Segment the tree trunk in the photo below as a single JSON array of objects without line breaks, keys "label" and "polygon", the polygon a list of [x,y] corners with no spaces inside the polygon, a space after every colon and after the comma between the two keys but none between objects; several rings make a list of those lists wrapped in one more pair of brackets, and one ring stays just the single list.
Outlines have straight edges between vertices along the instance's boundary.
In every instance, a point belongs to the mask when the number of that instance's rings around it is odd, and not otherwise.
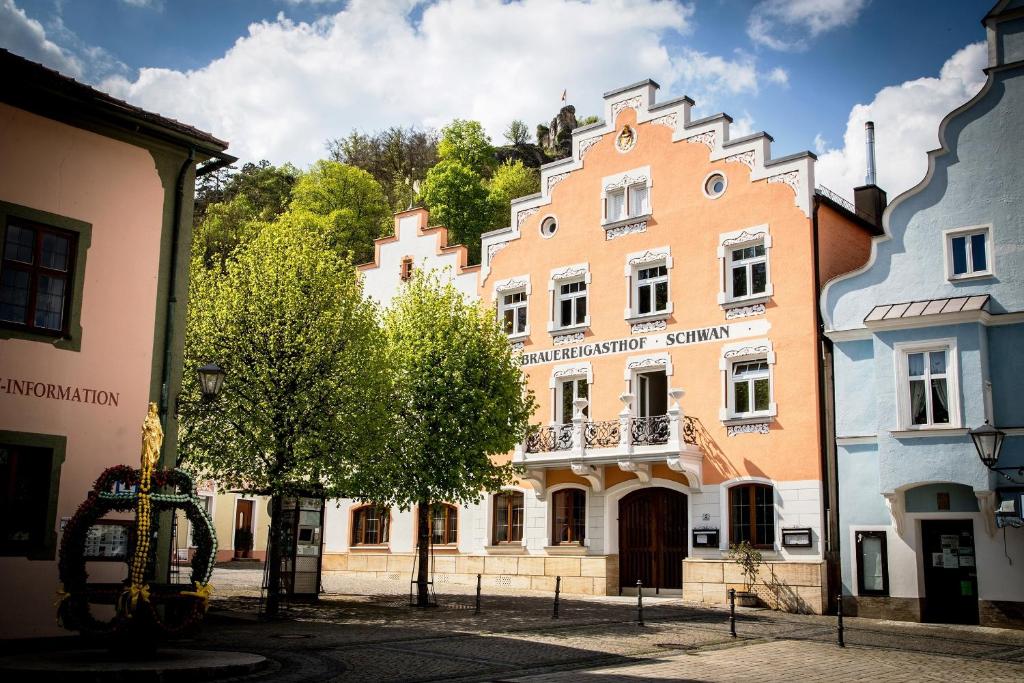
[{"label": "tree trunk", "polygon": [[417,606],[423,608],[429,607],[428,577],[429,563],[429,550],[430,530],[429,526],[430,516],[430,503],[422,501],[418,505],[418,528],[417,541],[418,559],[417,586]]},{"label": "tree trunk", "polygon": [[267,617],[275,618],[278,614],[280,599],[282,539],[280,533],[282,510],[282,500],[280,495],[273,495],[271,509],[271,523],[269,533],[269,544],[267,560],[268,566],[268,578],[266,612]]}]

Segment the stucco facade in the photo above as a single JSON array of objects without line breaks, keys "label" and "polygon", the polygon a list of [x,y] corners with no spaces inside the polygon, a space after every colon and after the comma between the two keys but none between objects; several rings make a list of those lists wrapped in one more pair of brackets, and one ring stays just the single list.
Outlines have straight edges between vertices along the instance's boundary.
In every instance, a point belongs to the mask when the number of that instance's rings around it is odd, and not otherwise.
[{"label": "stucco facade", "polygon": [[[68,268],[64,302],[53,309],[64,315],[62,329],[44,330],[20,323],[16,306],[4,308],[0,330],[0,444],[8,474],[32,490],[9,504],[33,511],[25,530],[6,520],[0,600],[21,606],[0,616],[0,638],[57,635],[53,602],[58,587],[57,556],[62,521],[71,517],[102,470],[114,464],[139,464],[141,426],[150,400],[168,408],[161,396],[176,394],[181,378],[183,307],[167,307],[173,250],[179,254],[175,293],[180,301],[186,300],[192,193],[189,188],[175,211],[175,188],[179,172],[191,189],[196,165],[226,146],[205,134],[183,132],[154,117],[143,123],[137,114],[133,130],[110,112],[105,102],[75,105],[85,87],[3,51],[0,104],[0,211],[3,215],[0,233],[7,248],[1,270],[8,278],[22,263],[39,257],[23,255],[14,263],[11,244],[27,230],[70,244],[72,257],[54,269]],[[127,574],[124,562],[92,562],[88,569],[97,581],[117,581]],[[166,437],[162,464],[174,466],[176,430],[172,410],[164,413]],[[49,480],[29,478],[28,472],[46,466]],[[54,115],[52,98],[65,98],[66,109]],[[25,548],[15,547],[14,541],[27,541]],[[42,499],[46,514],[34,506]],[[41,320],[38,307],[31,321]],[[167,338],[168,321],[175,327]],[[162,568],[167,568],[165,547]]]},{"label": "stucco facade", "polygon": [[[1024,371],[1018,352],[1024,340],[1024,224],[1018,160],[1024,151],[1024,128],[1020,114],[1024,105],[1024,10],[1021,3],[999,3],[986,19],[990,59],[987,82],[975,98],[947,116],[940,126],[941,148],[930,153],[927,177],[918,185],[894,200],[884,213],[884,235],[876,238],[867,267],[830,283],[821,296],[827,335],[833,340],[843,592],[858,614],[934,621],[961,620],[993,625],[1024,624],[1024,573],[1018,558],[1024,555],[1024,530],[997,527],[995,511],[1006,500],[1019,496],[1024,477],[995,474],[982,465],[967,431],[988,422],[1007,433],[999,467],[1024,465],[1024,410],[1016,398]],[[946,537],[962,520],[961,559],[937,557],[928,537],[947,523]],[[914,395],[915,363],[927,357],[939,393]],[[963,574],[956,598],[964,603],[962,613],[943,612],[941,605],[954,599],[941,582],[958,572]],[[875,547],[887,547],[887,577],[883,580]],[[968,239],[974,239],[969,261],[962,255]],[[864,551],[864,538],[871,538],[871,549]]]}]

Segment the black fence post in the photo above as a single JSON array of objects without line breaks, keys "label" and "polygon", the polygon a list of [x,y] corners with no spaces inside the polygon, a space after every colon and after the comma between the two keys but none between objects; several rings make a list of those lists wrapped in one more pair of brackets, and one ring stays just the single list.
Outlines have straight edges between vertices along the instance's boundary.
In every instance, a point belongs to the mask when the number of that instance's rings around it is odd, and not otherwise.
[{"label": "black fence post", "polygon": [[638,625],[642,627],[645,626],[643,612],[642,590],[643,586],[642,584],[642,580],[638,579],[637,582],[638,599],[637,603],[638,615]]},{"label": "black fence post", "polygon": [[553,608],[553,612],[552,619],[559,619],[559,601],[560,587],[561,577],[556,575],[555,592]]},{"label": "black fence post", "polygon": [[734,588],[729,590],[730,617],[729,617],[731,637],[737,637],[736,630],[735,601],[735,596],[736,592]]},{"label": "black fence post", "polygon": [[838,595],[837,610],[837,620],[838,624],[837,633],[837,645],[840,647],[845,647],[844,636],[843,613],[843,597],[841,593]]},{"label": "black fence post", "polygon": [[481,606],[481,574],[478,574],[477,577],[476,585],[475,608],[474,613],[479,615]]}]

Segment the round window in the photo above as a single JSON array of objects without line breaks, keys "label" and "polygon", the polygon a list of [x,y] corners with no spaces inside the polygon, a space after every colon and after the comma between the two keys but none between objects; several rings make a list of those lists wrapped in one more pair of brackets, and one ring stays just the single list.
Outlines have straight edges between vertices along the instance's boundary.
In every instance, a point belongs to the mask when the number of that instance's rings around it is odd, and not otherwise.
[{"label": "round window", "polygon": [[724,175],[716,172],[709,175],[705,181],[704,188],[704,194],[710,198],[717,198],[723,194],[727,185],[727,181]]},{"label": "round window", "polygon": [[549,238],[553,236],[557,229],[557,224],[556,220],[553,216],[549,216],[542,221],[540,228],[541,235],[545,238]]}]

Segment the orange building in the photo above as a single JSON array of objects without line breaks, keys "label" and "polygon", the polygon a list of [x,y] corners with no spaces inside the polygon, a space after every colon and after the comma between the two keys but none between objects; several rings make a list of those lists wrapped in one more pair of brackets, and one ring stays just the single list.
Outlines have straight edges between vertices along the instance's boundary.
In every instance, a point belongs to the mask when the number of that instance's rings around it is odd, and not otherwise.
[{"label": "orange building", "polygon": [[731,139],[727,114],[692,121],[688,97],[655,104],[656,84],[648,80],[605,94],[604,121],[573,131],[572,156],[542,167],[541,193],[513,201],[510,227],[483,235],[479,297],[493,303],[522,357],[530,388],[537,395],[539,429],[511,457],[527,471],[522,487],[490,497],[480,547],[484,555],[499,555],[502,573],[529,578],[531,588],[544,588],[558,574],[569,592],[618,594],[637,586],[706,603],[725,602],[728,588],[743,588],[738,566],[727,558],[730,545],[746,540],[761,550],[766,563],[755,591],[770,605],[818,613],[827,606],[827,498],[824,486],[822,374],[816,301],[821,283],[866,261],[876,227],[870,216],[814,190],[814,155],[808,152],[772,159],[770,135],[762,133]]}]

